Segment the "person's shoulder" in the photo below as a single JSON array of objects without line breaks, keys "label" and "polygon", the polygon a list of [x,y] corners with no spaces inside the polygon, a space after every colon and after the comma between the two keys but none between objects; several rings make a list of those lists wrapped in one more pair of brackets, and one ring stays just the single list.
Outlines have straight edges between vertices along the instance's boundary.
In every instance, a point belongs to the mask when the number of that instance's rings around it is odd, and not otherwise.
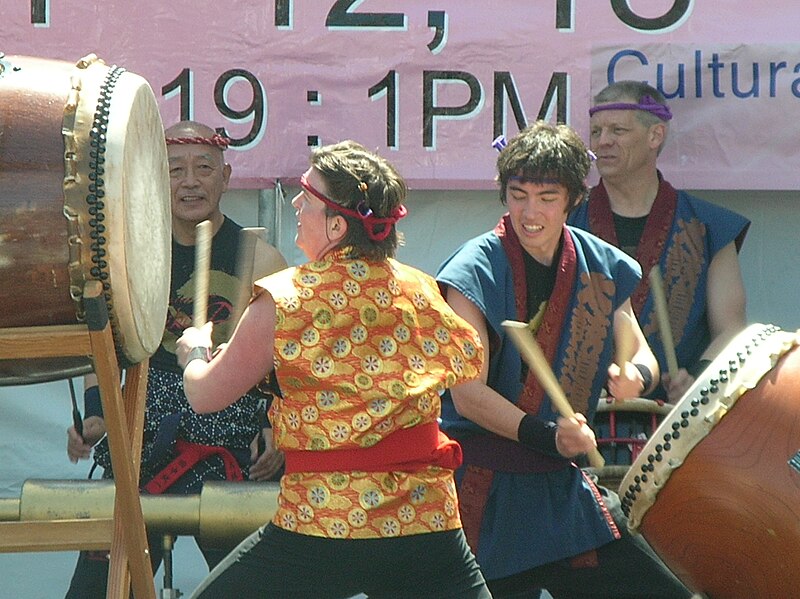
[{"label": "person's shoulder", "polygon": [[223,220],[218,230],[214,233],[212,241],[212,247],[217,251],[226,253],[235,249],[239,242],[239,233],[242,227],[228,217],[223,214]]},{"label": "person's shoulder", "polygon": [[223,221],[219,232],[232,233],[238,233],[243,227],[227,215],[223,215]]},{"label": "person's shoulder", "polygon": [[607,249],[621,251],[615,246],[609,243],[592,233],[581,227],[567,223],[567,229],[574,238],[583,243],[595,245],[603,249]]},{"label": "person's shoulder", "polygon": [[694,208],[699,208],[712,211],[718,209],[725,210],[722,206],[700,197],[688,191],[681,189],[677,190],[679,200],[687,203]]},{"label": "person's shoulder", "polygon": [[463,254],[485,254],[495,250],[501,247],[500,239],[494,231],[488,231],[464,242],[454,253],[454,255]]},{"label": "person's shoulder", "polygon": [[288,264],[285,258],[279,250],[259,236],[256,239],[254,261],[254,277],[259,278],[267,276],[271,274],[287,268]]},{"label": "person's shoulder", "polygon": [[413,279],[433,287],[437,286],[434,277],[428,273],[418,268],[400,261],[395,258],[386,258],[385,267],[391,272],[392,276],[404,279]]},{"label": "person's shoulder", "polygon": [[703,224],[708,236],[712,241],[712,256],[718,250],[731,242],[735,243],[738,252],[741,248],[751,224],[750,219],[732,210],[712,202],[693,195],[685,191],[678,191],[679,203],[686,207],[690,214]]},{"label": "person's shoulder", "polygon": [[293,279],[298,267],[288,267],[273,272],[267,275],[256,278],[253,284],[257,290],[264,290],[273,295],[293,285]]},{"label": "person's shoulder", "polygon": [[625,262],[635,269],[638,267],[638,262],[618,247],[579,227],[567,224],[567,228],[573,238],[581,247],[591,251],[598,255],[604,256],[607,261],[614,262]]},{"label": "person's shoulder", "polygon": [[472,269],[478,268],[482,264],[487,265],[491,263],[495,254],[503,251],[501,242],[495,231],[489,231],[466,241],[454,251],[442,262],[437,270],[436,278],[439,279],[445,272],[467,268]]},{"label": "person's shoulder", "polygon": [[690,213],[702,223],[713,236],[719,237],[725,244],[735,239],[737,244],[737,248],[740,248],[751,223],[750,219],[733,210],[689,193],[681,189],[678,193],[679,205],[687,206]]},{"label": "person's shoulder", "polygon": [[[253,230],[255,240],[253,256],[253,280],[261,278],[288,267],[286,259],[276,247],[268,243],[260,234],[260,229]],[[239,244],[241,243],[241,233],[245,228],[225,214],[218,236]]]},{"label": "person's shoulder", "polygon": [[223,226],[228,227],[233,227],[237,229],[243,228],[243,226],[241,225],[231,217],[226,214],[223,214]]},{"label": "person's shoulder", "polygon": [[588,208],[591,197],[587,195],[587,198],[576,206],[568,213],[567,224],[571,225],[584,227],[588,221]]}]

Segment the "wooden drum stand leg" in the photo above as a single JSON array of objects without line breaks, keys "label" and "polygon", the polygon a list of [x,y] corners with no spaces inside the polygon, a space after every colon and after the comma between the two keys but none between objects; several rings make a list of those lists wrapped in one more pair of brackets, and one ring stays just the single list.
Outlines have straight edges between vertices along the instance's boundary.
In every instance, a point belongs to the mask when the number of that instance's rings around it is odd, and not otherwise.
[{"label": "wooden drum stand leg", "polygon": [[94,361],[95,373],[98,379],[115,485],[114,532],[112,540],[107,599],[127,599],[131,582],[136,599],[155,599],[153,575],[139,494],[138,484],[144,416],[147,367],[146,361],[127,369],[124,393],[121,389],[121,378],[104,298],[99,285],[90,290],[88,285],[83,299]]},{"label": "wooden drum stand leg", "polygon": [[0,329],[0,358],[29,358],[92,355],[100,389],[116,491],[112,536],[109,520],[83,520],[40,522],[8,522],[0,524],[0,551],[55,551],[108,548],[110,536],[111,558],[106,599],[128,599],[131,583],[136,599],[155,599],[155,588],[138,488],[138,482],[144,414],[147,362],[138,364],[126,370],[125,390],[121,390],[121,377],[101,283],[89,280],[84,290],[84,304],[88,328],[84,325]]}]

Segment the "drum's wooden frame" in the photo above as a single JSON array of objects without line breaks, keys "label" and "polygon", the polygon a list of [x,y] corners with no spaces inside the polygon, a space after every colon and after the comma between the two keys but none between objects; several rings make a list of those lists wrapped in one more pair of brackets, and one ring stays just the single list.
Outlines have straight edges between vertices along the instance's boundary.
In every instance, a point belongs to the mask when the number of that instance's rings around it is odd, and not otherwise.
[{"label": "drum's wooden frame", "polygon": [[131,584],[136,599],[156,599],[153,575],[138,488],[148,360],[126,369],[125,388],[121,388],[121,376],[101,282],[92,280],[86,283],[83,296],[87,324],[10,328],[0,328],[0,359],[13,359],[88,356],[92,358],[100,389],[116,489],[113,519],[87,519],[66,521],[0,522],[0,552],[24,552],[110,549],[111,556],[106,599],[128,599]]}]

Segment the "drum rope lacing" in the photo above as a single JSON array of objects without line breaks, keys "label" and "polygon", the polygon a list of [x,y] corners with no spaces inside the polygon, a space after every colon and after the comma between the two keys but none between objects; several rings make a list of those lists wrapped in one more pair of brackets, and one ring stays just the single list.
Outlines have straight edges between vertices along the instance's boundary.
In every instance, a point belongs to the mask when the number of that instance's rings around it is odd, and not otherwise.
[{"label": "drum rope lacing", "polygon": [[[112,95],[117,82],[125,69],[115,65],[110,67],[103,83],[100,87],[99,96],[90,133],[89,171],[88,176],[90,182],[86,199],[90,216],[89,222],[91,242],[90,247],[92,254],[91,258],[93,265],[90,269],[90,275],[102,282],[106,304],[111,318],[115,318],[108,266],[106,244],[107,246],[105,219],[105,184],[104,180],[107,134]],[[117,348],[121,347],[121,341],[118,337],[117,327],[111,327]]]}]

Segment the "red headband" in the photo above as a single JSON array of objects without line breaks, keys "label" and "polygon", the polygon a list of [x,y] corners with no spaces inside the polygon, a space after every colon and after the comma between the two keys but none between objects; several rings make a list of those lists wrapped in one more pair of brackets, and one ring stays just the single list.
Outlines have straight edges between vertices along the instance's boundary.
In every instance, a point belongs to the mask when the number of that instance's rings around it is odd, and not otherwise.
[{"label": "red headband", "polygon": [[[389,217],[381,218],[375,216],[371,209],[367,207],[364,200],[360,201],[356,210],[351,210],[335,202],[313,187],[308,181],[305,172],[300,179],[300,186],[322,202],[328,207],[342,214],[359,219],[362,223],[370,239],[377,241],[384,240],[389,234],[393,225],[399,220],[407,215],[407,208],[401,204],[394,209]],[[359,187],[366,193],[366,184],[362,181]],[[376,230],[381,227],[380,231]]]},{"label": "red headband", "polygon": [[216,133],[210,137],[166,137],[166,145],[186,145],[190,144],[207,145],[219,148],[223,150],[227,149],[230,143],[230,139],[229,138],[218,133]]}]

